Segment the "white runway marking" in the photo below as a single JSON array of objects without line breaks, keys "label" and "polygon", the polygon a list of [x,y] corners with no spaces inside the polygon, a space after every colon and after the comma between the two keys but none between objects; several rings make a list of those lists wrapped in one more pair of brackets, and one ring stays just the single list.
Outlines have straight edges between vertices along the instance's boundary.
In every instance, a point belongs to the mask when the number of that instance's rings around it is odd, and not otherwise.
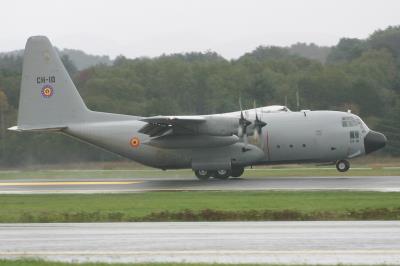
[{"label": "white runway marking", "polygon": [[360,221],[328,222],[235,222],[125,223],[37,224],[0,224],[0,258],[32,257],[63,261],[140,262],[196,262],[219,263],[248,263],[331,264],[400,264],[400,221]]},{"label": "white runway marking", "polygon": [[0,187],[24,186],[26,187],[35,186],[59,186],[78,185],[125,185],[141,183],[140,181],[66,181],[44,182],[30,182],[21,181],[17,182],[0,182]]},{"label": "white runway marking", "polygon": [[133,255],[137,256],[144,255],[152,255],[150,256],[159,255],[279,255],[302,254],[312,255],[317,254],[331,255],[340,254],[356,254],[360,255],[377,254],[390,254],[396,255],[400,254],[400,249],[396,250],[296,250],[292,251],[284,250],[203,250],[199,251],[195,250],[168,250],[146,251],[98,251],[94,252],[88,251],[68,251],[46,252],[41,251],[21,252],[0,252],[0,256],[35,256],[64,255],[87,256],[87,255],[94,256],[118,256]]},{"label": "white runway marking", "polygon": [[396,170],[400,169],[400,167],[383,167],[384,170]]},{"label": "white runway marking", "polygon": [[[123,189],[113,190],[111,189],[107,190],[103,189],[95,190],[86,190],[82,189],[76,190],[70,190],[66,189],[60,190],[23,190],[19,191],[17,190],[4,192],[0,190],[0,194],[7,194],[11,195],[26,194],[24,195],[31,194],[92,194],[105,193],[109,194],[128,193],[138,193],[160,191],[170,192],[189,191],[228,191],[225,189],[202,189],[190,188],[168,189],[137,189],[131,188],[133,189]],[[266,189],[251,189],[241,188],[229,189],[229,191],[364,191],[387,192],[400,192],[400,187],[396,188],[364,188],[360,189],[348,188],[337,188],[333,189],[329,188],[324,189],[318,188],[286,188],[277,188],[274,187]]]}]

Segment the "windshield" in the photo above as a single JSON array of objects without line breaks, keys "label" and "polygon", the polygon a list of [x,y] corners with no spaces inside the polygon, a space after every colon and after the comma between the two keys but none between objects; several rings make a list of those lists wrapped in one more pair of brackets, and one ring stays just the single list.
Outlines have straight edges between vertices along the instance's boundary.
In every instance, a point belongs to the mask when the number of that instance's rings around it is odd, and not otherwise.
[{"label": "windshield", "polygon": [[355,115],[350,115],[348,116],[342,117],[342,121],[341,122],[343,127],[357,127],[361,128],[362,132],[363,133],[364,133],[369,129],[367,125],[363,122],[361,118]]}]

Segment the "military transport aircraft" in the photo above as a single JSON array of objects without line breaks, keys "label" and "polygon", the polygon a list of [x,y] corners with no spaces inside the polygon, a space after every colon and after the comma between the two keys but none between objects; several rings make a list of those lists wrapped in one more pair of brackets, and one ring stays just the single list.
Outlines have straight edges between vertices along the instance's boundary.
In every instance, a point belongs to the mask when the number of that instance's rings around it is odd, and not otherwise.
[{"label": "military transport aircraft", "polygon": [[241,176],[246,166],[307,162],[336,164],[337,171],[346,172],[350,166],[348,160],[377,150],[385,146],[386,138],[383,134],[370,130],[359,117],[349,112],[327,111],[313,111],[305,110],[294,113],[284,106],[271,106],[242,110],[235,112],[210,115],[141,117],[92,111],[87,108],[48,38],[42,36],[29,37],[25,49],[17,126],[9,129],[17,131],[60,132],[149,166],[162,169],[192,168],[199,180],[205,180],[211,177],[222,179]]}]

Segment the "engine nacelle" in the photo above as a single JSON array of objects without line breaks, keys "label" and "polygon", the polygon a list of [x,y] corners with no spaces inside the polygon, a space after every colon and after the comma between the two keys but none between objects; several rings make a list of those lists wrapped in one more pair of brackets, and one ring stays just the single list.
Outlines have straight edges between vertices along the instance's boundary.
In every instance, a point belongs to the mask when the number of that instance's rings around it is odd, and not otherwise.
[{"label": "engine nacelle", "polygon": [[212,116],[206,118],[208,119],[203,123],[197,125],[197,134],[203,135],[220,136],[232,136],[233,134],[237,134],[239,125],[239,119],[236,117],[213,116]]},{"label": "engine nacelle", "polygon": [[168,135],[152,139],[145,144],[161,148],[172,149],[200,148],[209,148],[226,146],[234,144],[238,142],[239,138],[235,135],[229,136],[221,136],[199,135],[187,135],[189,136],[181,135]]}]

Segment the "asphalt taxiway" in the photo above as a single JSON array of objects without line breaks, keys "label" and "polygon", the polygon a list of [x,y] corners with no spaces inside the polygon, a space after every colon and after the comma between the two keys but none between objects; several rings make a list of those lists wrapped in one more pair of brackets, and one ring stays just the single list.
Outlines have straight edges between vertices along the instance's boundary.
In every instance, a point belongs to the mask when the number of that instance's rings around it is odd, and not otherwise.
[{"label": "asphalt taxiway", "polygon": [[87,261],[116,262],[175,262],[262,263],[331,264],[343,263],[350,264],[400,264],[400,221],[349,221],[335,222],[327,221],[321,222],[206,222],[186,223],[88,223],[70,224],[0,224],[0,258],[13,258],[30,257],[51,260],[80,262]]},{"label": "asphalt taxiway", "polygon": [[359,176],[349,177],[345,176],[295,177],[237,178],[226,180],[217,180],[199,181],[189,175],[187,178],[161,177],[131,178],[119,179],[114,178],[110,179],[76,178],[53,179],[49,178],[45,179],[34,179],[0,180],[0,194],[35,194],[58,193],[121,193],[136,192],[159,191],[193,191],[197,190],[212,191],[243,191],[252,190],[256,191],[263,190],[346,190],[369,191],[380,191],[387,192],[400,191],[400,176]]}]

